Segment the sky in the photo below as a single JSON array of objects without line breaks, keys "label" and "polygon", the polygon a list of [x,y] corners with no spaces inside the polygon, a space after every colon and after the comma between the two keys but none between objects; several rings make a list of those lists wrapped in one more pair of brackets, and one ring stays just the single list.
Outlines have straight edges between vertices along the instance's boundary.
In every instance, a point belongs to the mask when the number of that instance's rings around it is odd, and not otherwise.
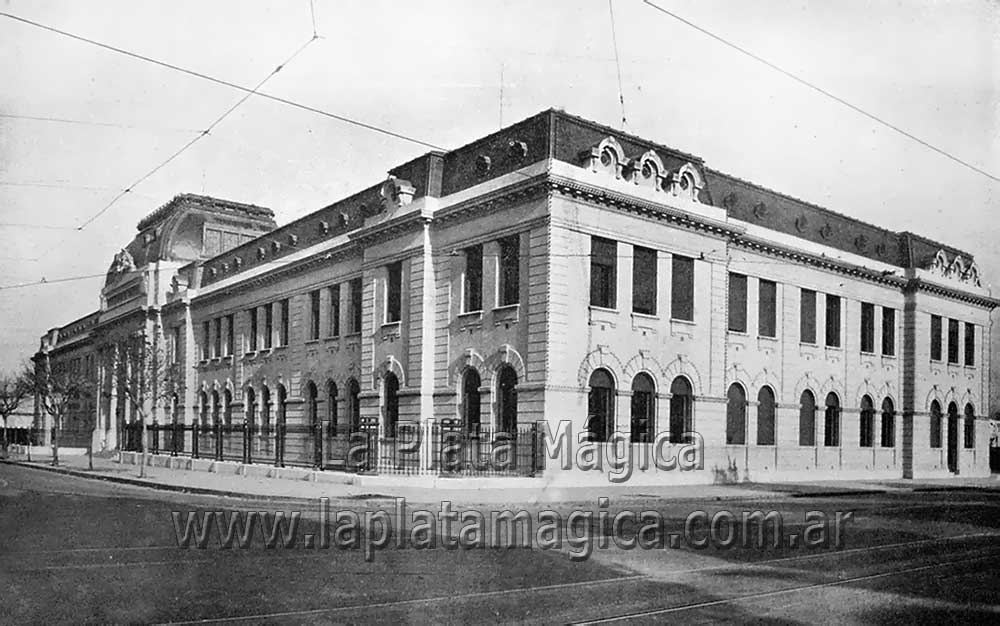
[{"label": "sky", "polygon": [[[240,85],[254,86],[283,64],[261,91],[450,149],[552,106],[620,128],[623,116],[613,40],[617,40],[626,131],[703,157],[709,166],[883,227],[922,234],[974,253],[986,284],[1000,285],[997,209],[1000,183],[903,136],[637,0],[613,0],[613,15],[606,0],[429,0],[143,1],[0,0],[0,11]],[[102,276],[22,287],[18,284],[104,274],[116,252],[132,239],[137,221],[181,192],[200,193],[270,207],[282,224],[382,180],[388,169],[428,151],[428,147],[254,96],[248,99],[194,145],[90,222],[114,197],[191,140],[244,96],[243,92],[95,47],[0,15],[0,224],[0,361],[0,371],[12,369],[36,350],[41,333],[98,309]],[[1000,177],[1000,3],[984,1],[816,1],[654,0],[657,4],[996,177]],[[86,124],[9,117],[26,116],[90,122]]]}]

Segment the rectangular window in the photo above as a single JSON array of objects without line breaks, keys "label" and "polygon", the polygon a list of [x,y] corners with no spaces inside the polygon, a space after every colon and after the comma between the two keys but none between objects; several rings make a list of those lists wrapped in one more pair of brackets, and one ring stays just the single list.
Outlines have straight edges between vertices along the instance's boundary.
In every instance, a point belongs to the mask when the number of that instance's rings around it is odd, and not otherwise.
[{"label": "rectangular window", "polygon": [[228,356],[234,355],[234,315],[230,314],[225,317],[226,339],[224,345],[224,354]]},{"label": "rectangular window", "polygon": [[362,314],[363,290],[361,277],[349,281],[349,308],[350,332],[359,334],[362,330]]},{"label": "rectangular window", "polygon": [[263,343],[264,349],[269,349],[273,346],[274,314],[274,308],[273,303],[269,303],[264,308],[265,318],[264,339]]},{"label": "rectangular window", "polygon": [[882,354],[888,356],[893,356],[895,353],[895,310],[891,308],[883,308],[882,327]]},{"label": "rectangular window", "polygon": [[181,338],[182,328],[178,326],[172,329],[171,342],[171,356],[170,363],[179,363],[182,349]]},{"label": "rectangular window", "polygon": [[766,337],[776,337],[777,307],[776,297],[777,287],[775,282],[763,279],[759,281],[759,295],[758,308],[759,325],[758,335]]},{"label": "rectangular window", "polygon": [[948,334],[948,363],[957,364],[959,363],[959,322],[953,319],[949,319]]},{"label": "rectangular window", "polygon": [[970,323],[965,323],[964,363],[968,366],[975,366],[975,326]]},{"label": "rectangular window", "polygon": [[874,320],[875,314],[875,308],[873,304],[867,303],[861,303],[861,310],[860,327],[861,352],[868,353],[873,353],[875,349],[875,324]]},{"label": "rectangular window", "polygon": [[834,295],[826,294],[826,340],[825,345],[829,347],[840,347],[841,343],[840,331],[841,321],[841,298]]},{"label": "rectangular window", "polygon": [[694,321],[694,313],[693,309],[694,299],[694,259],[673,255],[672,260],[672,274],[671,319]]},{"label": "rectangular window", "polygon": [[616,308],[616,284],[617,242],[592,236],[591,240],[590,279],[590,305],[608,308]]},{"label": "rectangular window", "polygon": [[483,245],[476,245],[465,249],[465,259],[466,263],[464,277],[463,289],[464,295],[463,312],[474,312],[482,310],[483,264]]},{"label": "rectangular window", "polygon": [[202,324],[202,360],[206,360],[210,358],[210,321],[205,320]]},{"label": "rectangular window", "polygon": [[729,273],[728,315],[728,330],[736,332],[746,332],[747,328],[747,277],[743,275],[734,273]]},{"label": "rectangular window", "polygon": [[289,342],[289,299],[280,301],[279,306],[280,311],[279,315],[279,346],[287,346]]},{"label": "rectangular window", "polygon": [[215,318],[213,321],[214,330],[213,343],[213,348],[212,357],[218,357],[222,355],[222,318]]},{"label": "rectangular window", "polygon": [[387,266],[386,293],[386,306],[385,323],[391,323],[401,321],[401,275],[402,269],[400,261]]},{"label": "rectangular window", "polygon": [[817,295],[815,291],[806,289],[801,289],[800,298],[800,342],[811,344],[816,344],[816,305]]},{"label": "rectangular window", "polygon": [[520,235],[514,235],[500,240],[499,279],[498,291],[499,307],[519,303],[519,277],[520,261],[519,257],[520,245]]},{"label": "rectangular window", "polygon": [[310,291],[310,318],[309,339],[315,340],[320,338],[321,293],[321,290]]},{"label": "rectangular window", "polygon": [[249,322],[249,328],[248,347],[249,352],[256,352],[258,345],[258,310],[256,307],[248,310]]},{"label": "rectangular window", "polygon": [[931,359],[937,361],[942,360],[942,343],[943,339],[942,326],[942,318],[937,315],[931,315],[931,335],[930,339],[931,345]]},{"label": "rectangular window", "polygon": [[633,312],[650,315],[656,315],[657,289],[657,254],[656,250],[635,246],[633,256],[632,288],[633,300]]},{"label": "rectangular window", "polygon": [[340,335],[340,316],[341,310],[340,295],[340,285],[335,285],[329,288],[329,336],[336,337]]}]

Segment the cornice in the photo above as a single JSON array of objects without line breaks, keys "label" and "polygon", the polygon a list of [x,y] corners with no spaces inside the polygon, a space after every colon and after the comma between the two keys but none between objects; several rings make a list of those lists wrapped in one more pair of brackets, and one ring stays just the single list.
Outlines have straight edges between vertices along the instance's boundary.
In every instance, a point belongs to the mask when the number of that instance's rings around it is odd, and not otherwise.
[{"label": "cornice", "polygon": [[191,298],[191,304],[206,304],[217,300],[261,287],[295,275],[300,274],[329,262],[336,262],[354,255],[360,256],[360,250],[356,247],[349,244],[338,249],[320,253],[275,269],[268,272],[215,291],[202,295],[196,295]]},{"label": "cornice", "polygon": [[742,227],[708,217],[697,215],[662,204],[641,199],[601,187],[580,182],[573,179],[549,174],[547,182],[549,189],[562,195],[599,204],[627,212],[668,221],[684,227],[729,237],[741,235],[744,231]]},{"label": "cornice", "polygon": [[388,220],[348,234],[348,239],[357,245],[363,247],[370,245],[379,241],[391,238],[399,234],[412,230],[414,226],[422,225],[432,218],[419,210],[414,210],[403,215]]},{"label": "cornice", "polygon": [[908,290],[917,291],[921,291],[957,300],[963,302],[991,309],[1000,306],[1000,299],[966,292],[957,289],[926,282],[919,278],[911,278],[906,286]]}]

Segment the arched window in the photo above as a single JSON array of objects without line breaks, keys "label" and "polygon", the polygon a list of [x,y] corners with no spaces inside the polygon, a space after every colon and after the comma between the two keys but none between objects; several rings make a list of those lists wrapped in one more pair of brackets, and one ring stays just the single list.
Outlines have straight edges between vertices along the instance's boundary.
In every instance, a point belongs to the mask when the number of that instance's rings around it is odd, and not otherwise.
[{"label": "arched window", "polygon": [[799,445],[804,446],[815,446],[815,435],[816,403],[814,394],[809,390],[804,390],[800,397],[799,439]]},{"label": "arched window", "polygon": [[252,432],[256,422],[256,414],[257,410],[256,401],[256,395],[252,387],[247,387],[245,394],[245,407],[244,416],[247,423],[248,432]]},{"label": "arched window", "polygon": [[350,422],[350,433],[360,432],[361,428],[360,396],[360,384],[352,377],[348,382],[348,411]]},{"label": "arched window", "polygon": [[760,389],[758,396],[757,427],[757,445],[775,445],[775,398],[774,393],[770,387],[765,386]]},{"label": "arched window", "polygon": [[203,427],[208,427],[210,418],[209,415],[210,408],[208,395],[205,391],[201,391],[199,400],[201,412],[201,421]]},{"label": "arched window", "polygon": [[631,419],[631,441],[635,443],[648,443],[653,441],[655,429],[655,388],[653,379],[647,373],[638,373],[632,381]]},{"label": "arched window", "polygon": [[269,433],[271,425],[271,400],[270,391],[267,386],[263,386],[261,392],[261,433],[265,434]]},{"label": "arched window", "polygon": [[881,446],[886,447],[895,447],[895,416],[894,405],[891,399],[887,397],[883,400],[882,407],[881,440]]},{"label": "arched window", "polygon": [[975,448],[975,415],[973,405],[970,403],[965,406],[964,417],[964,448]]},{"label": "arched window", "polygon": [[328,432],[330,437],[336,437],[338,430],[338,389],[336,383],[330,379],[327,384],[327,404]]},{"label": "arched window", "polygon": [[481,421],[481,401],[479,389],[481,385],[481,378],[478,372],[474,368],[469,368],[464,372],[462,386],[462,412],[463,424],[466,431],[471,434],[478,434]]},{"label": "arched window", "polygon": [[510,365],[504,365],[499,370],[497,376],[497,397],[498,401],[497,414],[501,431],[512,434],[516,432],[518,411],[518,401],[516,387],[518,383],[517,373]]},{"label": "arched window", "polygon": [[946,458],[949,471],[957,472],[958,466],[958,427],[959,417],[957,404],[954,401],[948,404],[947,427],[947,449]]},{"label": "arched window", "polygon": [[588,405],[588,413],[586,427],[591,441],[603,442],[608,440],[614,427],[614,408],[615,388],[613,378],[607,370],[597,369],[591,374],[589,382]]},{"label": "arched window", "polygon": [[831,392],[827,395],[825,404],[826,406],[824,418],[824,445],[831,447],[840,446],[840,408],[839,399],[835,393]]},{"label": "arched window", "polygon": [[693,431],[693,397],[691,383],[682,376],[678,376],[672,382],[670,390],[671,395],[670,402],[669,432],[670,442],[675,443],[687,442],[690,438],[684,434]]},{"label": "arched window", "polygon": [[223,408],[224,424],[227,426],[231,426],[232,422],[232,391],[228,388],[223,391]]},{"label": "arched window", "polygon": [[217,425],[221,424],[220,417],[220,406],[221,406],[219,394],[217,390],[213,390],[211,397],[212,405],[212,424]]},{"label": "arched window", "polygon": [[306,417],[310,426],[314,429],[318,429],[320,422],[320,416],[318,410],[318,390],[314,382],[309,381],[306,386]]},{"label": "arched window", "polygon": [[746,437],[746,394],[742,386],[737,383],[732,383],[727,392],[726,435],[726,445],[744,445]]},{"label": "arched window", "polygon": [[859,426],[860,424],[859,441],[860,447],[873,447],[874,422],[874,415],[875,413],[872,400],[868,395],[864,395],[861,400]]},{"label": "arched window", "polygon": [[383,413],[383,417],[384,437],[394,439],[398,422],[399,399],[398,401],[399,382],[397,376],[391,372],[387,372],[384,377],[383,382],[383,394],[384,398]]},{"label": "arched window", "polygon": [[287,394],[285,387],[280,384],[277,387],[277,400],[275,426],[282,427],[286,424]]},{"label": "arched window", "polygon": [[930,406],[930,448],[942,448],[942,411],[940,403],[935,399]]}]

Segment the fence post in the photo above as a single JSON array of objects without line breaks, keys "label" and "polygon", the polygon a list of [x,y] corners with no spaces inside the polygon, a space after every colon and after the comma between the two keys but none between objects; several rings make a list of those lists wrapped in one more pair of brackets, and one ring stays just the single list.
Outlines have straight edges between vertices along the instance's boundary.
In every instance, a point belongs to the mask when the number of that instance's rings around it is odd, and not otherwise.
[{"label": "fence post", "polygon": [[538,422],[532,422],[531,427],[531,443],[530,441],[531,449],[531,463],[530,476],[534,477],[538,468]]},{"label": "fence post", "polygon": [[159,426],[155,418],[152,424],[152,443],[151,450],[152,454],[159,454]]},{"label": "fence post", "polygon": [[199,459],[199,424],[197,420],[192,423],[192,459]]}]

